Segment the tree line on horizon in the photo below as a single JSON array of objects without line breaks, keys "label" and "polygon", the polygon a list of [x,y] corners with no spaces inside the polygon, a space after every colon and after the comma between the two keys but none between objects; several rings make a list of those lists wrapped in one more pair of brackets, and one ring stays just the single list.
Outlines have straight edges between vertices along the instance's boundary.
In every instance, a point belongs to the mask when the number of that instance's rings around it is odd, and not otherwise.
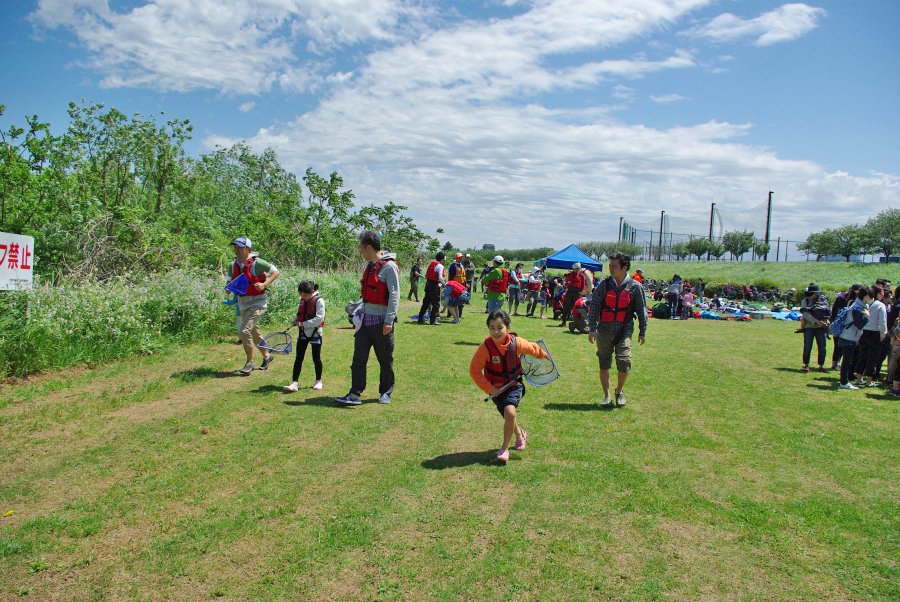
[{"label": "tree line on horizon", "polygon": [[420,231],[411,218],[403,214],[407,207],[395,204],[355,208],[353,191],[343,188],[343,179],[335,172],[324,178],[309,168],[300,181],[280,164],[273,148],[255,154],[245,142],[191,158],[183,149],[193,130],[189,120],[169,119],[162,124],[137,114],[130,117],[102,104],[68,103],[69,126],[58,136],[36,116],[26,117],[26,123],[0,131],[0,231],[35,236],[35,272],[49,278],[70,277],[104,280],[114,276],[158,272],[172,267],[220,269],[233,259],[228,245],[236,236],[249,236],[258,249],[279,265],[325,270],[350,268],[359,262],[356,234],[363,229],[381,230],[385,247],[405,256],[438,250],[439,240]]},{"label": "tree line on horizon", "polygon": [[889,259],[895,251],[900,250],[900,209],[888,208],[868,219],[865,224],[849,224],[836,228],[829,228],[810,234],[805,241],[797,245],[798,249],[807,255],[815,255],[818,262],[822,257],[835,256],[842,256],[848,263],[853,255],[881,254]]}]

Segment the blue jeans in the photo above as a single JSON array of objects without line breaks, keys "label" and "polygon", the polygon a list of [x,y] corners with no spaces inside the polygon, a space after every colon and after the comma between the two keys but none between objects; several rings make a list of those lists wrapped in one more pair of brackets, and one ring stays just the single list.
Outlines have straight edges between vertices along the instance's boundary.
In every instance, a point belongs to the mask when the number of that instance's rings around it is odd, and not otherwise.
[{"label": "blue jeans", "polygon": [[503,309],[504,300],[487,300],[487,309],[489,313],[499,309]]},{"label": "blue jeans", "polygon": [[812,328],[808,326],[803,329],[804,336],[803,359],[803,366],[809,366],[813,341],[816,341],[818,356],[817,354],[818,365],[823,366],[826,356],[826,333],[824,328]]}]

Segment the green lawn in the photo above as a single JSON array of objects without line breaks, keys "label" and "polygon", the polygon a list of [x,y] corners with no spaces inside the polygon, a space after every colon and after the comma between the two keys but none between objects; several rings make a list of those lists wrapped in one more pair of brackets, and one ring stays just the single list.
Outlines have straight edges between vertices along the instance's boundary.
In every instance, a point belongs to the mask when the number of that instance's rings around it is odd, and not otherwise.
[{"label": "green lawn", "polygon": [[874,284],[877,278],[888,278],[896,287],[900,282],[900,264],[893,264],[799,261],[795,262],[729,261],[664,261],[652,262],[634,261],[633,269],[642,268],[646,278],[670,280],[675,273],[693,282],[698,276],[708,282],[715,279],[751,284],[758,279],[763,278],[773,281],[783,289],[795,288],[804,289],[813,281],[823,290],[836,291],[847,290],[851,284],[858,283],[868,285]]},{"label": "green lawn", "polygon": [[801,341],[791,322],[651,321],[646,346],[636,349],[626,408],[601,412],[596,360],[584,335],[571,335],[550,321],[514,317],[513,330],[531,341],[543,336],[558,362],[563,378],[544,388],[530,388],[520,408],[520,424],[529,432],[528,447],[503,467],[492,462],[501,439],[503,421],[467,376],[469,359],[486,332],[481,310],[468,308],[462,325],[418,326],[407,323],[417,308],[404,302],[396,349],[397,388],[391,405],[377,405],[377,364],[372,356],[364,405],[345,409],[331,399],[348,391],[353,330],[330,324],[325,333],[325,391],[314,393],[310,358],[298,394],[283,395],[293,357],[277,359],[270,370],[241,379],[242,352],[230,343],[193,347],[84,370],[71,370],[0,389],[0,599],[71,600],[627,600],[897,600],[900,595],[900,403],[878,390],[838,391],[834,374],[800,373]]}]

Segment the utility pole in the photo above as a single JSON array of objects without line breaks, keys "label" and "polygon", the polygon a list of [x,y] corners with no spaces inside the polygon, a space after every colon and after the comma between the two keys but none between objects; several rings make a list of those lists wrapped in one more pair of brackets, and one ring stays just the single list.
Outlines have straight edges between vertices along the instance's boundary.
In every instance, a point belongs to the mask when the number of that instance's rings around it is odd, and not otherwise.
[{"label": "utility pole", "polygon": [[[716,202],[712,202],[711,205],[710,215],[709,238],[710,242],[714,241],[713,240],[713,234],[714,218]],[[707,261],[711,260],[710,259],[710,253],[708,250],[707,255]]]},{"label": "utility pole", "polygon": [[[770,233],[771,214],[772,206],[772,199],[773,191],[770,190],[768,194],[768,202],[767,217],[765,237],[765,242],[767,246],[769,245]],[[767,250],[764,257],[764,261],[767,261],[768,257],[768,250]]]},{"label": "utility pole", "polygon": [[625,239],[624,235],[623,222],[624,218],[620,215],[619,228],[619,235],[618,240],[620,241]]},{"label": "utility pole", "polygon": [[662,259],[663,237],[663,230],[664,218],[665,210],[661,211],[660,226],[659,248],[658,259]]}]

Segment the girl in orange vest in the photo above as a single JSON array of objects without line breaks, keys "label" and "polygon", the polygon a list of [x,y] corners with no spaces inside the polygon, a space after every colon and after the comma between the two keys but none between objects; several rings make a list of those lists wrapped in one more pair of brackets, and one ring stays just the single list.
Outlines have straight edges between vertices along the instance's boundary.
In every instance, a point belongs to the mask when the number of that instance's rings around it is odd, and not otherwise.
[{"label": "girl in orange vest", "polygon": [[527,433],[518,426],[516,412],[520,399],[525,394],[519,355],[526,354],[539,358],[547,358],[547,354],[537,345],[517,336],[509,331],[511,321],[509,315],[502,310],[494,310],[488,316],[486,321],[490,335],[477,349],[470,363],[470,377],[484,391],[490,395],[500,413],[504,418],[504,429],[503,442],[496,459],[505,464],[509,459],[509,445],[513,434],[516,435],[514,450],[525,450]]}]

